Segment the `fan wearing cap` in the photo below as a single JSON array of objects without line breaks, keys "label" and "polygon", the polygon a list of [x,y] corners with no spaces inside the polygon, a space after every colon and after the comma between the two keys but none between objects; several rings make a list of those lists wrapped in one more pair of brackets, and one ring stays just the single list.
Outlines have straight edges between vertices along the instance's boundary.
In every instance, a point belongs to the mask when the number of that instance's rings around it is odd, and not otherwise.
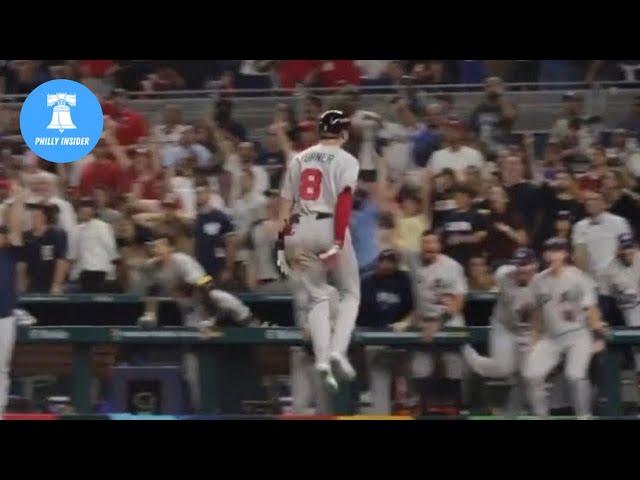
[{"label": "fan wearing cap", "polygon": [[465,181],[465,169],[470,166],[477,167],[485,176],[487,172],[486,164],[483,155],[477,150],[464,144],[466,134],[465,125],[460,119],[453,117],[448,120],[445,124],[444,133],[444,143],[446,147],[436,151],[432,155],[427,165],[427,169],[429,177],[434,177],[440,174],[444,169],[449,168],[453,170],[458,181]]},{"label": "fan wearing cap", "polygon": [[[604,273],[605,294],[613,297],[624,318],[626,325],[630,327],[640,327],[640,253],[632,235],[627,233],[619,236],[617,255],[608,265]],[[634,357],[636,372],[640,382],[640,351],[634,347]]]},{"label": "fan wearing cap", "polygon": [[23,239],[22,228],[22,219],[25,215],[24,208],[26,195],[24,189],[14,181],[11,187],[12,204],[4,214],[4,218],[0,219],[0,280],[1,284],[0,291],[0,416],[4,411],[8,396],[10,383],[9,374],[10,365],[15,338],[15,332],[16,321],[14,311],[17,306],[18,299],[16,265],[22,254]]},{"label": "fan wearing cap", "polygon": [[592,410],[591,387],[588,375],[588,370],[593,352],[604,348],[603,339],[606,335],[606,325],[603,321],[599,310],[595,283],[583,272],[577,268],[568,264],[568,244],[565,239],[553,238],[544,242],[545,258],[549,268],[535,275],[530,285],[535,299],[535,307],[532,317],[532,348],[524,373],[528,389],[530,402],[536,415],[540,417],[547,417],[549,408],[545,385],[545,378],[564,356],[564,374],[569,386],[576,416],[580,418],[590,418]]},{"label": "fan wearing cap", "polygon": [[517,415],[521,409],[521,403],[525,396],[521,377],[529,351],[531,332],[531,316],[534,306],[534,299],[530,284],[538,269],[538,264],[533,251],[527,248],[518,248],[514,253],[511,264],[502,266],[495,272],[495,278],[498,289],[497,299],[491,317],[491,328],[489,332],[489,356],[485,357],[478,354],[472,346],[467,343],[462,349],[463,357],[472,370],[483,377],[492,378],[508,378],[512,388],[506,408],[508,414]]}]

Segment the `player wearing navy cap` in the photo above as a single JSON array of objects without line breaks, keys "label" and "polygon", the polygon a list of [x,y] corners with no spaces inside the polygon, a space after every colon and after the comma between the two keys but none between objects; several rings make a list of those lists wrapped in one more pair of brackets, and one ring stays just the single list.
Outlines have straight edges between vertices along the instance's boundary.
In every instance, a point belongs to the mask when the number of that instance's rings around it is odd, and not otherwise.
[{"label": "player wearing navy cap", "polygon": [[10,383],[9,376],[10,363],[15,339],[15,332],[16,321],[14,317],[14,310],[17,305],[17,281],[16,266],[21,254],[23,241],[22,234],[22,219],[25,214],[24,204],[25,198],[25,191],[18,185],[13,182],[11,190],[13,201],[12,205],[6,213],[4,221],[0,228],[0,280],[1,284],[0,293],[0,420],[6,405]]},{"label": "player wearing navy cap", "polygon": [[511,265],[503,265],[496,271],[495,278],[499,291],[491,318],[491,329],[489,335],[489,357],[480,356],[474,348],[467,344],[462,349],[463,357],[472,370],[484,377],[495,378],[508,378],[512,386],[506,409],[507,413],[515,415],[520,411],[523,394],[521,375],[523,371],[530,346],[530,318],[534,305],[534,299],[530,287],[530,283],[538,268],[538,263],[533,252],[527,248],[518,248],[514,253]]},{"label": "player wearing navy cap", "polygon": [[[617,257],[612,260],[605,270],[604,278],[605,288],[604,294],[613,297],[624,318],[626,325],[630,327],[640,327],[640,254],[632,234],[626,233],[618,236],[618,248]],[[634,347],[634,358],[637,376],[640,381],[640,350]]]}]

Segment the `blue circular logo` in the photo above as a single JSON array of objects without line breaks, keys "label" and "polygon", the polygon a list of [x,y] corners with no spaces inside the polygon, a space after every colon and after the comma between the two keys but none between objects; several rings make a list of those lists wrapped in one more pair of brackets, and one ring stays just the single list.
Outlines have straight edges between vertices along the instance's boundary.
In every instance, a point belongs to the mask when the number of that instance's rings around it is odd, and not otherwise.
[{"label": "blue circular logo", "polygon": [[60,79],[46,82],[35,89],[29,94],[22,107],[20,114],[20,126],[22,135],[27,145],[36,155],[51,162],[66,163],[78,160],[90,153],[99,141],[103,128],[103,113],[97,97],[85,86],[75,81]]}]

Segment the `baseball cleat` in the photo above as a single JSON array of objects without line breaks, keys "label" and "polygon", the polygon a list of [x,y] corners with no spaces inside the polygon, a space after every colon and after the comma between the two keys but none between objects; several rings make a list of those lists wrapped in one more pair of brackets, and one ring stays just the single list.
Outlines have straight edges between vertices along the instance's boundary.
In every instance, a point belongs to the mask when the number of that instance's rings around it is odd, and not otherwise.
[{"label": "baseball cleat", "polygon": [[316,367],[322,381],[322,382],[331,393],[336,393],[339,388],[338,383],[333,374],[328,366],[320,365]]},{"label": "baseball cleat", "polygon": [[331,357],[331,362],[332,368],[337,374],[340,378],[345,380],[350,381],[354,380],[356,376],[356,372],[352,365],[346,357],[337,353],[332,353],[330,359]]}]

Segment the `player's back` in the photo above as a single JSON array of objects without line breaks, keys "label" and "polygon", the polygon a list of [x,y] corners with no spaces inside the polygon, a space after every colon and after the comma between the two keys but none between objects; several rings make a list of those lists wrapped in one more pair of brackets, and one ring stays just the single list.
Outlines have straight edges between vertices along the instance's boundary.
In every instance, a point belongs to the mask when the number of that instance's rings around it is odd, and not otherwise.
[{"label": "player's back", "polygon": [[358,177],[359,165],[357,159],[337,145],[330,145],[319,143],[297,154],[292,161],[283,186],[283,197],[295,199],[296,206],[300,211],[333,213],[340,193],[347,187],[354,191]]}]

